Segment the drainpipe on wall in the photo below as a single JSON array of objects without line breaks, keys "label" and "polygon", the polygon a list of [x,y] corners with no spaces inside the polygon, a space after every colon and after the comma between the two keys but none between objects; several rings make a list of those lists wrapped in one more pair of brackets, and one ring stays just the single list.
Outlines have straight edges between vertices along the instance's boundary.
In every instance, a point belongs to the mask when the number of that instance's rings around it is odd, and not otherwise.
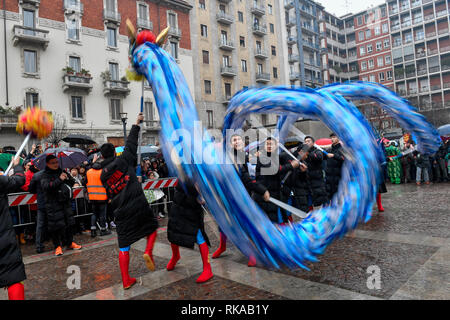
[{"label": "drainpipe on wall", "polygon": [[4,51],[5,57],[5,77],[6,83],[5,81],[6,97],[6,106],[10,105],[9,104],[9,97],[8,78],[8,70],[7,51],[7,44],[6,17],[6,0],[3,0],[4,22],[4,47],[5,53]]}]

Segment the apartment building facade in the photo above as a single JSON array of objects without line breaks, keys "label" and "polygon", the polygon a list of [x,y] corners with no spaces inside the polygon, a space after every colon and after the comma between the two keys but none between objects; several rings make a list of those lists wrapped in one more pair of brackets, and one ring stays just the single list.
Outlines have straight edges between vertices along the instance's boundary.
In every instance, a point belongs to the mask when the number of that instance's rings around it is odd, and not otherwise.
[{"label": "apartment building facade", "polygon": [[[281,22],[278,13],[280,9],[278,1],[272,0],[233,1],[229,0],[195,0],[191,2],[193,8],[191,12],[191,35],[193,52],[197,52],[194,59],[194,73],[196,74],[195,101],[200,118],[207,129],[221,129],[228,104],[232,96],[241,89],[248,87],[271,85],[278,85],[286,82],[286,76],[282,68],[283,55],[282,50],[282,40],[278,35],[280,31]],[[275,121],[275,116],[259,115],[257,121],[264,125]]]},{"label": "apartment building facade", "polygon": [[[6,37],[6,47],[1,41],[0,48],[0,79],[1,97],[0,106],[14,108],[38,105],[54,113],[56,119],[61,122],[65,120],[70,133],[80,133],[89,135],[99,143],[109,141],[117,145],[123,144],[123,125],[121,118],[128,113],[128,130],[140,108],[140,100],[142,93],[142,84],[137,82],[128,82],[124,76],[128,63],[128,41],[125,21],[128,17],[139,30],[148,29],[157,34],[169,24],[171,29],[165,48],[176,58],[187,80],[192,93],[194,92],[194,77],[192,62],[189,13],[192,7],[187,2],[179,0],[155,1],[117,0],[6,0],[6,10],[0,11],[0,34]],[[144,88],[144,109],[146,120],[144,127],[144,143],[155,143],[160,129],[158,114],[151,89],[147,84]],[[15,133],[16,117],[0,113],[0,145],[19,145],[22,138]],[[2,25],[6,21],[6,30]]]}]

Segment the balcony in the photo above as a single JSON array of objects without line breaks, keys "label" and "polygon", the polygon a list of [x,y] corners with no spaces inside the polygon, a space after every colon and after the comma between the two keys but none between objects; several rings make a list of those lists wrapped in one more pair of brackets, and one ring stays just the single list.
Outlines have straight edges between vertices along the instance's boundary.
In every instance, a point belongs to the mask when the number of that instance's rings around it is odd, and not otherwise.
[{"label": "balcony", "polygon": [[299,61],[299,55],[292,55],[292,54],[288,56],[288,62],[290,63],[294,63]]},{"label": "balcony", "polygon": [[438,35],[446,34],[447,35],[449,34],[449,30],[448,28],[446,29],[439,29],[438,31]]},{"label": "balcony", "polygon": [[230,51],[234,50],[235,48],[232,42],[224,39],[220,41],[219,42],[219,48],[223,50]]},{"label": "balcony", "polygon": [[406,78],[408,78],[415,77],[416,75],[415,70],[411,70],[413,71],[406,72]]},{"label": "balcony", "polygon": [[319,46],[318,45],[308,41],[303,40],[303,45],[311,48],[315,50],[319,50]]},{"label": "balcony", "polygon": [[434,31],[426,33],[426,38],[428,39],[436,36],[436,32]]},{"label": "balcony", "polygon": [[414,59],[414,54],[409,54],[411,55],[405,55],[404,58],[405,61],[409,61]]},{"label": "balcony", "polygon": [[291,81],[299,80],[300,78],[300,73],[296,72],[291,72],[289,75],[290,82]]},{"label": "balcony", "polygon": [[153,30],[153,22],[148,19],[138,18],[137,21],[137,28],[149,30]]},{"label": "balcony", "polygon": [[18,119],[18,115],[14,114],[0,114],[0,129],[1,127],[6,128],[6,127],[10,128],[15,128],[17,124]]},{"label": "balcony", "polygon": [[417,69],[417,75],[419,76],[427,74],[427,69],[425,68],[419,68],[421,69]]},{"label": "balcony", "polygon": [[286,22],[286,26],[288,27],[292,27],[296,25],[296,19],[294,17],[290,17],[288,21]]},{"label": "balcony", "polygon": [[221,69],[221,75],[224,76],[229,77],[233,77],[237,75],[237,71],[236,68],[229,66],[222,66]]},{"label": "balcony", "polygon": [[266,83],[270,82],[270,74],[268,73],[256,73],[256,82],[262,83]]},{"label": "balcony", "polygon": [[441,85],[439,84],[437,85],[432,85],[431,87],[431,91],[437,91],[441,90]]},{"label": "balcony", "polygon": [[426,52],[424,51],[420,51],[422,52],[416,52],[416,59],[423,57],[427,56],[426,55]]},{"label": "balcony", "polygon": [[393,15],[398,13],[399,11],[397,7],[392,7],[391,9],[390,7],[389,14],[389,15]]},{"label": "balcony", "polygon": [[415,1],[411,3],[411,7],[413,8],[417,7],[421,5],[421,1],[419,0],[420,1]]},{"label": "balcony", "polygon": [[445,65],[445,64],[441,66],[441,70],[443,71],[450,70],[450,65]]},{"label": "balcony", "polygon": [[428,21],[434,19],[434,14],[431,14],[424,16],[424,21]]},{"label": "balcony", "polygon": [[401,26],[400,28],[400,24],[395,24],[397,25],[392,25],[391,27],[391,31],[393,31],[400,30]]},{"label": "balcony", "polygon": [[92,77],[83,75],[69,74],[66,73],[63,77],[63,92],[65,92],[69,90],[86,91],[88,93],[92,90],[93,86],[91,82]]},{"label": "balcony", "polygon": [[262,6],[256,5],[258,4],[253,4],[253,6],[251,8],[251,12],[256,15],[258,16],[262,16],[265,15],[265,8]]},{"label": "balcony", "polygon": [[288,36],[287,39],[287,44],[290,45],[295,44],[297,41],[296,37],[290,36]]},{"label": "balcony", "polygon": [[425,40],[424,39],[424,34],[419,34],[421,35],[416,35],[415,40],[417,42]]},{"label": "balcony", "polygon": [[233,23],[234,21],[234,17],[224,12],[220,12],[216,14],[216,18],[218,22],[224,24],[229,25]]},{"label": "balcony", "polygon": [[443,88],[446,89],[450,88],[450,83],[443,83]]},{"label": "balcony", "polygon": [[421,24],[423,21],[422,17],[418,18],[417,18],[413,20],[413,24],[416,25],[417,24]]},{"label": "balcony", "polygon": [[406,28],[411,26],[411,21],[406,21],[402,23],[401,26],[402,28]]},{"label": "balcony", "polygon": [[82,16],[84,12],[84,4],[79,1],[68,0],[64,0],[64,9],[65,13],[80,13]]},{"label": "balcony", "polygon": [[428,49],[428,56],[437,54],[438,53],[438,49],[436,48],[432,49]]},{"label": "balcony", "polygon": [[310,16],[315,18],[316,17],[312,11],[308,9],[306,9],[303,5],[301,6],[300,7],[300,11],[303,13],[305,13]]},{"label": "balcony", "polygon": [[224,96],[223,94],[222,103],[225,105],[227,105],[230,101],[232,97],[232,95],[230,94],[225,94]]},{"label": "balcony", "polygon": [[19,4],[21,5],[24,4],[28,4],[36,6],[34,7],[39,7],[40,4],[40,0],[19,0]]},{"label": "balcony", "polygon": [[116,23],[120,23],[121,21],[121,15],[119,12],[107,10],[105,8],[103,11],[103,20],[109,22]]},{"label": "balcony", "polygon": [[254,25],[253,28],[253,34],[260,36],[263,36],[267,34],[267,27],[264,25]]},{"label": "balcony", "polygon": [[225,3],[229,3],[233,0],[217,0],[220,2]]},{"label": "balcony", "polygon": [[267,59],[268,57],[268,56],[267,52],[261,49],[255,51],[255,58],[262,59]]},{"label": "balcony", "polygon": [[160,121],[156,120],[144,120],[143,122],[147,131],[157,131],[161,130],[161,126]]},{"label": "balcony", "polygon": [[294,1],[290,0],[285,0],[284,3],[285,10],[286,9],[288,10],[294,7]]},{"label": "balcony", "polygon": [[407,95],[413,95],[418,93],[418,92],[417,88],[410,88]]},{"label": "balcony", "polygon": [[447,15],[447,10],[440,10],[442,11],[438,11],[436,14],[436,17],[439,17]]},{"label": "balcony", "polygon": [[440,50],[441,54],[442,53],[450,51],[450,46],[444,46],[446,47],[441,47]]},{"label": "balcony", "polygon": [[49,31],[45,30],[27,27],[18,25],[14,25],[13,30],[13,45],[16,46],[20,43],[23,44],[31,44],[41,46],[45,50],[48,46],[49,40]]},{"label": "balcony", "polygon": [[434,67],[429,67],[429,73],[432,73],[439,72],[440,68],[439,66],[432,66]]},{"label": "balcony", "polygon": [[429,92],[429,88],[428,86],[424,86],[419,88],[419,93],[425,93]]},{"label": "balcony", "polygon": [[168,33],[169,36],[176,38],[181,38],[182,33],[181,30],[176,27],[170,26]]},{"label": "balcony", "polygon": [[312,26],[308,25],[302,24],[302,29],[308,32],[318,34],[318,29]]},{"label": "balcony", "polygon": [[103,91],[104,95],[110,95],[114,94],[127,96],[130,93],[129,84],[131,82],[119,80],[106,80],[104,83],[104,87]]}]

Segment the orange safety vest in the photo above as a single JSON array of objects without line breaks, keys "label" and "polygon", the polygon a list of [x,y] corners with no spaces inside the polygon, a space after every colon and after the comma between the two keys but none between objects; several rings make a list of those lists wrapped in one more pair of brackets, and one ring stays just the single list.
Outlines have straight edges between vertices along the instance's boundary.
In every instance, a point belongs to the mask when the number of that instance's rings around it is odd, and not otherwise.
[{"label": "orange safety vest", "polygon": [[89,169],[87,173],[87,189],[89,200],[91,200],[102,201],[107,200],[107,195],[106,190],[102,184],[100,177],[101,176],[102,170]]}]

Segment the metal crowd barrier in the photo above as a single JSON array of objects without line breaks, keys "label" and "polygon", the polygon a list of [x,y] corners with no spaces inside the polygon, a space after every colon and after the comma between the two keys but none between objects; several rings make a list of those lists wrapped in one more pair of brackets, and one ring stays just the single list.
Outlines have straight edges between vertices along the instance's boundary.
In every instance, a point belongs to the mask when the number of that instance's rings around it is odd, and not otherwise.
[{"label": "metal crowd barrier", "polygon": [[[33,225],[36,223],[37,206],[37,195],[26,192],[8,194],[8,201],[11,213],[13,217],[13,227],[19,227]],[[169,206],[173,201],[174,188],[175,188],[178,182],[178,178],[164,178],[160,179],[147,181],[142,184],[143,190],[158,189],[162,189],[165,195],[162,199],[151,203],[149,205],[153,210],[155,206],[164,206],[168,213]],[[75,212],[75,218],[92,215],[93,213],[89,212],[91,208],[87,196],[85,187],[75,187],[73,190],[73,194],[72,207]]]}]

